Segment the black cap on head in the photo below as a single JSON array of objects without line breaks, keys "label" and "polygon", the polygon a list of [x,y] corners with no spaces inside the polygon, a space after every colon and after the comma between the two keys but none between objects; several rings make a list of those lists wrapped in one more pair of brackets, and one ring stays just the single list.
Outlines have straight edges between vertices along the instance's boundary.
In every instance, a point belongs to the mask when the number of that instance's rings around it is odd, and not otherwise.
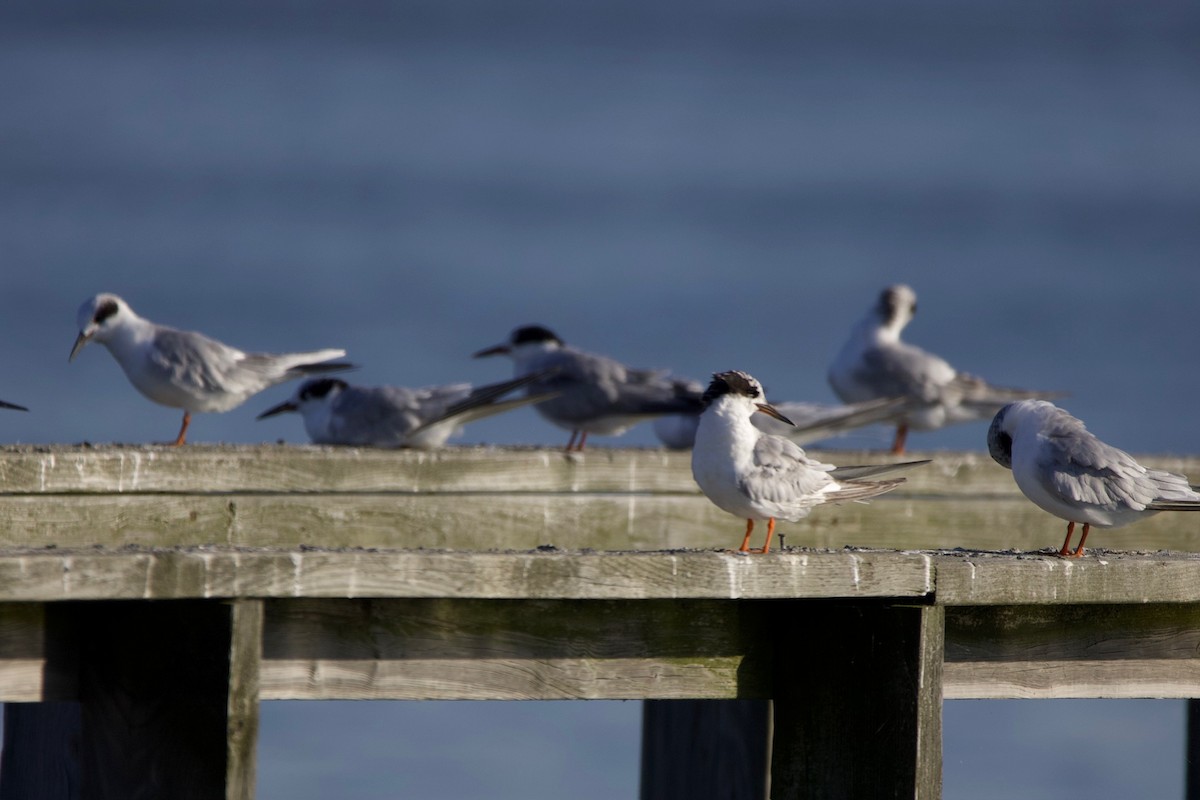
[{"label": "black cap on head", "polygon": [[712,380],[702,396],[702,402],[706,406],[718,397],[728,394],[739,394],[751,398],[759,398],[762,394],[761,388],[756,380],[744,372],[734,370],[714,374]]},{"label": "black cap on head", "polygon": [[559,344],[563,344],[563,342],[559,337],[546,327],[539,325],[529,325],[520,327],[514,330],[511,336],[511,344],[516,345],[532,342],[555,342]]},{"label": "black cap on head", "polygon": [[349,386],[344,380],[333,378],[322,378],[306,382],[299,390],[298,394],[299,400],[306,400],[319,398],[323,398],[335,389],[343,390]]}]

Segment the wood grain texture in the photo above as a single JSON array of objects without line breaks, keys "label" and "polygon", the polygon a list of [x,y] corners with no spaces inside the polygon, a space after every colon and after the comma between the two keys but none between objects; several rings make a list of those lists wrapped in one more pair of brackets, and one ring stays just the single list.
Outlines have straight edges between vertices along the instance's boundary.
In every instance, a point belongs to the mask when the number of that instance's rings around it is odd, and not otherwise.
[{"label": "wood grain texture", "polygon": [[120,551],[38,551],[0,556],[0,601],[273,597],[424,597],[523,599],[638,599],[671,598],[748,599],[812,597],[921,597],[932,592],[931,562],[926,555],[891,552],[788,552],[759,557],[726,552],[692,551],[646,552],[513,552],[347,550],[291,550],[206,548]]},{"label": "wood grain texture", "polygon": [[[0,482],[10,494],[44,493],[349,492],[586,492],[697,493],[690,471],[690,453],[644,448],[596,448],[570,455],[557,448],[499,447],[452,447],[433,452],[287,445],[191,445],[181,449],[164,446],[104,446],[16,446],[0,448]],[[933,459],[931,464],[908,472],[905,493],[934,495],[1019,496],[1010,474],[983,452],[919,452],[907,454],[904,460]],[[896,459],[887,453],[813,450],[809,453],[820,460],[840,465],[889,462]],[[1145,465],[1182,472],[1200,481],[1200,458],[1140,456]]]},{"label": "wood grain texture", "polygon": [[240,599],[229,602],[230,630],[228,661],[228,689],[226,707],[226,800],[253,800],[256,786],[256,756],[259,725],[259,698],[264,616],[263,601]]},{"label": "wood grain texture", "polygon": [[1089,549],[1089,555],[1080,559],[1066,559],[1043,553],[940,553],[935,555],[938,602],[948,605],[974,605],[1193,602],[1200,602],[1200,553],[1171,552],[1155,553],[1118,552]]},{"label": "wood grain texture", "polygon": [[1074,697],[1187,698],[1194,696],[1200,683],[1200,604],[1153,603],[1124,605],[1098,604],[1079,605],[948,607],[946,619],[945,693],[948,698],[1066,698]]},{"label": "wood grain texture", "polygon": [[754,604],[705,601],[521,601],[424,599],[343,601],[275,600],[267,602],[261,682],[262,699],[551,699],[727,698],[764,696],[765,653],[771,638]]}]

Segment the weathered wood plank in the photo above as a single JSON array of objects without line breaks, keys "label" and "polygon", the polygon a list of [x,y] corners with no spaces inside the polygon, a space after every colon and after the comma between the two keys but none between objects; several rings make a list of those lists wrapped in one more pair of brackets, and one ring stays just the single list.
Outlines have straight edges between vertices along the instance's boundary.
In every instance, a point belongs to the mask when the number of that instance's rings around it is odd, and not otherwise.
[{"label": "weathered wood plank", "polygon": [[649,700],[643,704],[642,747],[639,796],[643,800],[765,800],[767,796],[767,777],[769,768],[770,702],[765,700],[674,701]]},{"label": "weathered wood plank", "polygon": [[46,636],[45,608],[42,604],[16,603],[0,603],[0,686],[3,692],[3,701],[19,703],[36,702],[45,696]]},{"label": "weathered wood plank", "polygon": [[712,551],[627,552],[498,552],[350,550],[295,550],[201,548],[180,550],[34,551],[0,557],[0,601],[32,601],[270,597],[423,597],[522,599],[755,599],[821,597],[924,597],[933,591],[931,560],[925,555],[893,552],[790,552],[758,556]]},{"label": "weathered wood plank", "polygon": [[1072,605],[953,607],[947,608],[945,686],[946,698],[1191,698],[1200,688],[1200,604],[1153,604],[1129,605]]},{"label": "weathered wood plank", "polygon": [[650,449],[622,449],[596,448],[581,454],[541,448],[454,447],[434,452],[310,446],[276,446],[190,445],[184,449],[152,445],[139,446],[0,448],[0,483],[9,493],[139,492],[143,493],[248,492],[630,492],[695,492],[687,454]]},{"label": "weathered wood plank", "polygon": [[[61,548],[138,545],[161,547],[208,545],[503,549],[530,549],[547,544],[559,547],[625,550],[738,546],[745,523],[721,511],[700,495],[566,494],[469,495],[353,494],[190,495],[94,494],[50,498],[32,495],[0,496],[0,548],[55,546]],[[780,525],[792,545],[832,546],[901,541],[919,525],[911,508],[888,512],[895,500],[885,497],[874,503],[824,507],[803,523]],[[904,516],[904,531],[880,525],[880,520]],[[927,541],[935,546],[944,540],[927,536]]]},{"label": "weathered wood plank", "polygon": [[227,747],[226,764],[226,800],[253,800],[256,786],[256,754],[259,724],[259,694],[262,653],[264,610],[262,600],[230,600],[230,628],[228,693],[226,707]]},{"label": "weathered wood plank", "polygon": [[[556,448],[488,447],[454,447],[432,452],[310,446],[251,445],[193,445],[180,449],[156,445],[109,446],[17,446],[0,448],[0,484],[7,493],[146,492],[525,492],[635,492],[696,493],[688,453],[649,449],[599,447],[570,455]],[[906,458],[933,458],[933,464],[909,472],[905,492],[943,496],[947,494],[981,496],[1018,494],[1010,474],[981,452],[911,453]],[[813,451],[814,456],[836,464],[881,463],[893,458],[881,452]],[[1200,477],[1200,458],[1147,456],[1139,458],[1148,465]]]},{"label": "weathered wood plank", "polygon": [[[144,546],[177,547],[205,545],[497,549],[531,549],[542,545],[613,550],[733,547],[740,541],[745,525],[698,495],[584,494],[292,494],[230,495],[83,494],[66,496],[0,495],[0,549],[54,546],[60,548]],[[866,504],[825,505],[799,523],[781,523],[777,529],[788,547],[834,548],[945,549],[1044,551],[1061,543],[1062,525],[1023,498],[922,497],[891,494]],[[1139,550],[1184,549],[1200,544],[1193,518],[1185,514],[1161,514],[1118,531],[1097,531],[1090,541],[1102,548]]]},{"label": "weathered wood plank", "polygon": [[938,602],[947,605],[996,605],[1031,604],[1200,602],[1200,553],[1136,553],[1089,550],[1089,555],[1080,559],[1066,559],[1043,553],[941,553],[934,556],[936,562]]},{"label": "weathered wood plank", "polygon": [[601,699],[765,697],[766,633],[751,604],[708,601],[504,601],[425,599],[344,601],[272,600],[266,606],[261,683],[262,699]]},{"label": "weathered wood plank", "polygon": [[941,789],[941,721],[944,607],[865,604],[781,604],[776,613],[771,791],[772,797],[800,798],[861,797],[884,798],[939,798]]}]

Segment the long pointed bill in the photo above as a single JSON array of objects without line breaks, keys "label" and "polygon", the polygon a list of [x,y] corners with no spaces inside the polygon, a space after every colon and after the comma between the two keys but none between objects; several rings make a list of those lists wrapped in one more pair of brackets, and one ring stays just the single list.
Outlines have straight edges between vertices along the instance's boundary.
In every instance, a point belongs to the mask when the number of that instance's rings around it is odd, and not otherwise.
[{"label": "long pointed bill", "polygon": [[268,409],[257,416],[255,420],[260,420],[283,413],[290,412],[294,412],[298,411],[298,405],[289,400]]},{"label": "long pointed bill", "polygon": [[474,358],[488,357],[490,356],[507,354],[511,352],[511,348],[509,345],[501,344],[478,351],[471,356]]},{"label": "long pointed bill", "polygon": [[9,403],[4,401],[0,401],[0,408],[5,408],[14,410],[27,411],[29,410],[27,408],[16,404]]},{"label": "long pointed bill", "polygon": [[757,410],[786,424],[794,426],[794,423],[771,405],[764,403],[756,403]]},{"label": "long pointed bill", "polygon": [[81,331],[78,335],[70,352],[69,358],[69,362],[73,361],[79,351],[90,341],[92,334]]}]

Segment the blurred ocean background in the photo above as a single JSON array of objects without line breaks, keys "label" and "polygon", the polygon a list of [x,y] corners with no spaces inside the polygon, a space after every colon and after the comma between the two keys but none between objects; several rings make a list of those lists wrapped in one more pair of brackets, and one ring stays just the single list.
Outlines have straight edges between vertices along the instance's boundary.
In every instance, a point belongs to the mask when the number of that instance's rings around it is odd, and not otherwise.
[{"label": "blurred ocean background", "polygon": [[[743,368],[762,380],[773,400],[833,400],[824,371],[850,329],[885,284],[904,281],[918,290],[921,310],[905,337],[996,383],[1070,391],[1063,404],[1109,442],[1138,453],[1200,454],[1197,300],[1200,296],[1200,5],[1186,2],[871,0],[724,1],[538,0],[44,2],[9,0],[0,6],[0,251],[3,261],[0,398],[32,408],[0,415],[2,442],[147,442],[173,439],[181,414],[146,402],[99,346],[67,364],[79,303],[98,290],[117,291],[148,319],[205,332],[245,349],[286,350],[342,346],[361,367],[354,382],[414,385],[507,378],[509,364],[468,357],[523,323],[544,323],[573,345],[701,379],[716,370]],[[640,705],[635,703],[264,703],[259,798],[610,798],[636,795]],[[1183,786],[1183,703],[1145,701],[947,702],[945,783],[947,798],[1179,797]],[[284,385],[225,415],[197,415],[188,434],[192,442],[306,441],[299,418],[253,419],[292,391]],[[526,409],[469,427],[462,442],[565,444],[567,436]],[[985,424],[912,435],[910,448],[984,449]],[[588,446],[655,444],[647,425],[620,439],[593,439]],[[885,447],[889,434],[876,429],[848,438],[844,447]]]}]

